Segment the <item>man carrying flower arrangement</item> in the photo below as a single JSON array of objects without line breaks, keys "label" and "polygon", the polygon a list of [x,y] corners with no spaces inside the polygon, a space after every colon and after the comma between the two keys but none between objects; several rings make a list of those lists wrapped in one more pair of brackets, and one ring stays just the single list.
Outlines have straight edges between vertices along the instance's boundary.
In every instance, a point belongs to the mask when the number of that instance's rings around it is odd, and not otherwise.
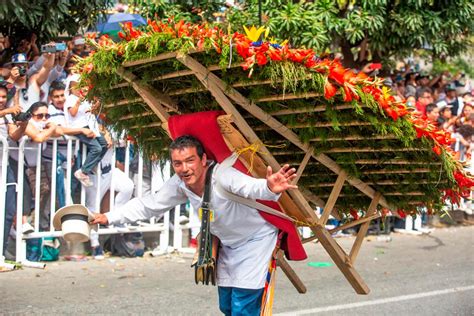
[{"label": "man carrying flower arrangement", "polygon": [[[136,198],[114,211],[106,214],[96,214],[92,224],[121,224],[158,216],[175,206],[184,203],[189,199],[194,208],[201,209],[202,215],[207,209],[210,213],[209,222],[210,232],[219,239],[220,243],[217,264],[217,280],[220,310],[226,315],[259,315],[261,308],[268,266],[278,239],[278,229],[263,219],[256,209],[229,199],[216,190],[216,185],[229,192],[247,199],[278,200],[281,193],[288,189],[297,188],[290,183],[296,176],[296,170],[286,165],[275,173],[269,168],[265,179],[256,179],[246,175],[231,167],[227,168],[222,164],[216,164],[208,160],[202,144],[194,137],[186,135],[174,140],[170,147],[171,160],[175,175],[167,181],[157,193],[141,198]],[[204,245],[205,241],[201,239],[200,249],[211,245]],[[206,228],[203,224],[201,235],[206,233]],[[206,195],[210,195],[208,208],[206,201]],[[196,275],[196,281],[204,276]],[[209,275],[205,277],[207,284]]]}]

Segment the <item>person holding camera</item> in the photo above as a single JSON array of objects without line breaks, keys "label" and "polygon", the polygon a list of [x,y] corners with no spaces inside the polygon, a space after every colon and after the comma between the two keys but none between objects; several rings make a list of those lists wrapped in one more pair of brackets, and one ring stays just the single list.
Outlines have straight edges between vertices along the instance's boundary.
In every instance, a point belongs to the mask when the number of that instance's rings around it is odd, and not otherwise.
[{"label": "person holding camera", "polygon": [[[16,210],[16,187],[12,184],[16,183],[16,177],[11,165],[8,161],[6,166],[2,166],[3,162],[3,150],[0,150],[0,179],[3,179],[2,172],[6,172],[6,183],[1,185],[6,185],[5,198],[4,231],[0,233],[3,233],[3,252],[0,256],[6,254],[7,244],[9,234],[13,221]],[[14,106],[7,109],[8,93],[9,91],[8,86],[8,82],[4,81],[0,83],[0,136],[9,140],[10,137],[16,129],[11,116],[18,114],[21,110],[19,106]]]},{"label": "person holding camera", "polygon": [[40,70],[36,73],[32,75],[27,75],[29,64],[26,55],[22,53],[12,55],[12,62],[14,66],[11,71],[10,75],[13,80],[16,89],[20,91],[19,103],[23,112],[27,111],[33,103],[40,101],[41,86],[45,83],[54,64],[55,55],[50,53],[44,53],[43,56],[45,60]]}]

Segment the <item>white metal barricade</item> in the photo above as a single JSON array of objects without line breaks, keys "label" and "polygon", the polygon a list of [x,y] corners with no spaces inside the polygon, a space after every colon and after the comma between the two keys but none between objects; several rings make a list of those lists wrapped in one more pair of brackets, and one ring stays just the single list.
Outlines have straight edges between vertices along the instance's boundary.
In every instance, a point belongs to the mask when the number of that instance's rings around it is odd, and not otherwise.
[{"label": "white metal barricade", "polygon": [[[57,165],[58,139],[52,139],[52,152],[51,171],[49,187],[50,191],[50,205],[49,209],[50,223],[50,229],[46,231],[40,231],[40,213],[44,211],[40,209],[41,169],[45,167],[42,157],[41,144],[27,144],[27,138],[23,137],[19,143],[18,150],[17,194],[16,227],[16,261],[28,265],[41,267],[43,264],[31,263],[26,260],[26,239],[49,237],[62,237],[62,231],[55,231],[52,222],[55,213],[58,208],[56,204],[57,191],[56,187],[57,181],[56,170],[63,167]],[[27,234],[22,233],[23,197],[24,182],[25,154],[27,150],[38,150],[36,161],[36,181],[33,190],[35,198],[34,209],[34,232]],[[170,222],[169,217],[169,212],[165,212],[163,223],[156,223],[155,219],[151,219],[149,223],[137,226],[116,227],[112,226],[98,229],[99,235],[139,232],[160,232],[159,251],[163,253],[168,252]],[[73,153],[78,151],[80,144],[79,140],[74,137],[66,137],[67,141],[66,169],[64,185],[66,205],[73,204],[73,200],[71,186],[73,174]],[[158,173],[157,168],[153,168],[152,180],[161,177],[161,181],[152,181],[151,191],[156,192],[165,180],[170,177],[169,164],[168,171]],[[95,209],[100,210],[101,197],[100,193],[101,187],[101,167],[97,169],[94,186],[96,190]],[[138,197],[143,195],[143,158],[140,154],[138,173]],[[172,249],[181,249],[181,229],[175,230],[174,241]],[[130,161],[129,149],[130,143],[127,143],[125,158],[125,170],[127,175]],[[81,185],[80,204],[86,205],[86,191]],[[114,174],[111,169],[110,191],[114,192],[115,187]],[[114,194],[110,194],[110,212],[115,208]],[[83,146],[82,162],[84,162],[87,148]],[[111,164],[112,169],[115,165],[115,155],[113,152]],[[176,210],[175,223],[179,218],[179,205]],[[4,152],[8,152],[8,143],[2,147]],[[4,203],[5,195],[3,193],[0,203]],[[5,176],[2,169],[2,182]],[[8,153],[3,159],[8,159]],[[174,226],[181,228],[180,224]],[[4,221],[2,216],[1,226]]]},{"label": "white metal barricade", "polygon": [[6,205],[6,197],[7,189],[9,185],[15,185],[12,183],[7,183],[7,171],[8,161],[9,147],[8,142],[6,138],[0,135],[1,150],[2,156],[0,170],[0,268],[10,270],[14,269],[14,265],[5,262],[5,257],[3,256],[4,248],[3,250],[4,238],[5,223]]}]

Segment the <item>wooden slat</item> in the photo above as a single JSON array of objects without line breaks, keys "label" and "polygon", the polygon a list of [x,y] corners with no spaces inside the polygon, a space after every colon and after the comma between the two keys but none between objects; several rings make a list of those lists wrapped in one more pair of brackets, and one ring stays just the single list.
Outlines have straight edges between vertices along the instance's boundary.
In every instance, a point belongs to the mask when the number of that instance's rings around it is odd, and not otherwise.
[{"label": "wooden slat", "polygon": [[[380,215],[379,214],[375,214],[373,215],[368,217],[366,216],[339,226],[329,230],[329,234],[333,234],[339,231],[343,230],[359,225],[368,221],[370,222],[371,221],[380,217]],[[317,237],[316,236],[312,236],[302,240],[303,244],[317,239]]]},{"label": "wooden slat", "polygon": [[[287,126],[287,128],[292,129],[309,128],[314,127],[318,128],[325,127],[333,127],[333,124],[330,122],[320,122],[318,123],[311,124],[307,123],[296,124],[289,126]],[[371,126],[373,125],[369,122],[354,121],[352,122],[345,122],[339,123],[339,126],[345,126],[343,127],[352,126]],[[272,128],[267,126],[256,126],[252,128],[257,131],[261,131],[272,130]]]},{"label": "wooden slat", "polygon": [[131,114],[123,116],[119,118],[119,121],[129,120],[129,119],[145,117],[152,116],[156,115],[152,112],[143,112],[145,113],[135,114]]},{"label": "wooden slat", "polygon": [[173,103],[169,98],[161,95],[157,93],[151,87],[141,84],[133,74],[120,67],[117,72],[120,76],[132,84],[133,87],[136,91],[143,99],[154,113],[158,116],[161,122],[167,122],[169,115],[163,106],[172,107]]},{"label": "wooden slat", "polygon": [[348,135],[350,136],[339,137],[341,136],[335,137],[326,137],[328,138],[321,137],[311,138],[310,140],[311,142],[330,141],[346,141],[367,140],[397,140],[398,138],[394,135],[380,135],[370,136],[364,137],[366,136],[352,135]]},{"label": "wooden slat", "polygon": [[107,104],[104,105],[105,108],[113,108],[113,107],[126,105],[138,103],[142,103],[144,102],[142,98],[136,98],[128,100],[130,99],[121,100],[115,103]]},{"label": "wooden slat", "polygon": [[175,58],[177,53],[175,52],[166,52],[153,57],[141,59],[133,61],[130,61],[122,63],[122,66],[126,68],[144,64],[147,64],[159,61]]},{"label": "wooden slat", "polygon": [[255,102],[263,102],[276,101],[280,101],[296,99],[301,99],[315,97],[320,97],[322,93],[312,92],[308,92],[306,93],[298,94],[290,93],[286,94],[276,95],[261,97],[256,99]]},{"label": "wooden slat", "polygon": [[429,151],[429,149],[421,148],[376,148],[366,147],[362,148],[354,147],[347,147],[345,148],[332,148],[327,150],[323,150],[322,152],[327,153],[337,153],[364,152],[404,152],[423,151]]},{"label": "wooden slat", "polygon": [[297,184],[305,169],[307,164],[312,156],[312,154],[311,152],[307,152],[304,157],[298,168],[297,172],[296,173],[296,177],[293,182],[294,186],[295,185]]},{"label": "wooden slat", "polygon": [[[426,194],[422,192],[410,192],[406,193],[400,192],[386,192],[385,191],[384,196],[423,196]],[[340,194],[339,197],[350,197],[365,196],[367,195],[361,194]],[[320,195],[321,198],[328,198],[329,196],[329,194],[325,194],[327,195]]]},{"label": "wooden slat", "polygon": [[[308,107],[303,108],[291,109],[287,109],[270,112],[268,113],[274,116],[279,116],[295,114],[307,113],[322,112],[326,111],[327,107],[324,105],[320,106]],[[336,110],[353,109],[354,107],[355,106],[349,104],[348,106],[347,104],[345,105],[330,106],[331,109]]]},{"label": "wooden slat", "polygon": [[[350,258],[351,263],[354,264],[357,256],[360,250],[361,246],[369,227],[370,222],[364,222],[366,223],[362,224],[360,228],[355,241],[352,248],[349,256]],[[372,216],[375,212],[381,196],[378,192],[375,197],[372,200],[366,213],[366,217],[368,217]]]},{"label": "wooden slat", "polygon": [[[381,180],[379,181],[366,181],[365,183],[369,185],[377,185],[388,186],[393,185],[414,184],[420,184],[418,185],[427,184],[445,183],[448,181],[429,181],[425,180],[412,182],[408,181],[401,181],[385,180]],[[304,185],[309,188],[314,187],[332,187],[337,183],[331,183],[327,182],[329,183],[319,183]]]},{"label": "wooden slat", "polygon": [[327,224],[326,223],[336,203],[337,199],[344,184],[347,178],[346,172],[342,171],[338,176],[336,182],[333,187],[330,195],[327,201],[326,202],[322,216],[320,217],[319,224],[323,226]]}]

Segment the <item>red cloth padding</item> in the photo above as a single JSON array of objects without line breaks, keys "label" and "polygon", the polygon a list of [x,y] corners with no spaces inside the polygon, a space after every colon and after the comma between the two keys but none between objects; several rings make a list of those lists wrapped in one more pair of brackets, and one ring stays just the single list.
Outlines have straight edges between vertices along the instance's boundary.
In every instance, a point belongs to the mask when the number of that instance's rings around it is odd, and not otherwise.
[{"label": "red cloth padding", "polygon": [[[227,146],[220,131],[217,121],[217,117],[226,113],[220,111],[211,111],[207,112],[200,112],[189,114],[171,116],[168,121],[168,125],[171,136],[175,140],[178,136],[190,135],[200,140],[204,148],[208,158],[220,163],[232,154],[231,150]],[[305,260],[307,256],[301,242],[295,226],[292,222],[277,216],[260,211],[260,215],[267,221],[286,233],[282,239],[280,247],[285,251],[286,257],[290,260]],[[282,211],[277,202],[259,200],[261,203],[280,211]],[[247,168],[238,160],[233,166],[243,173],[248,174]]]}]

